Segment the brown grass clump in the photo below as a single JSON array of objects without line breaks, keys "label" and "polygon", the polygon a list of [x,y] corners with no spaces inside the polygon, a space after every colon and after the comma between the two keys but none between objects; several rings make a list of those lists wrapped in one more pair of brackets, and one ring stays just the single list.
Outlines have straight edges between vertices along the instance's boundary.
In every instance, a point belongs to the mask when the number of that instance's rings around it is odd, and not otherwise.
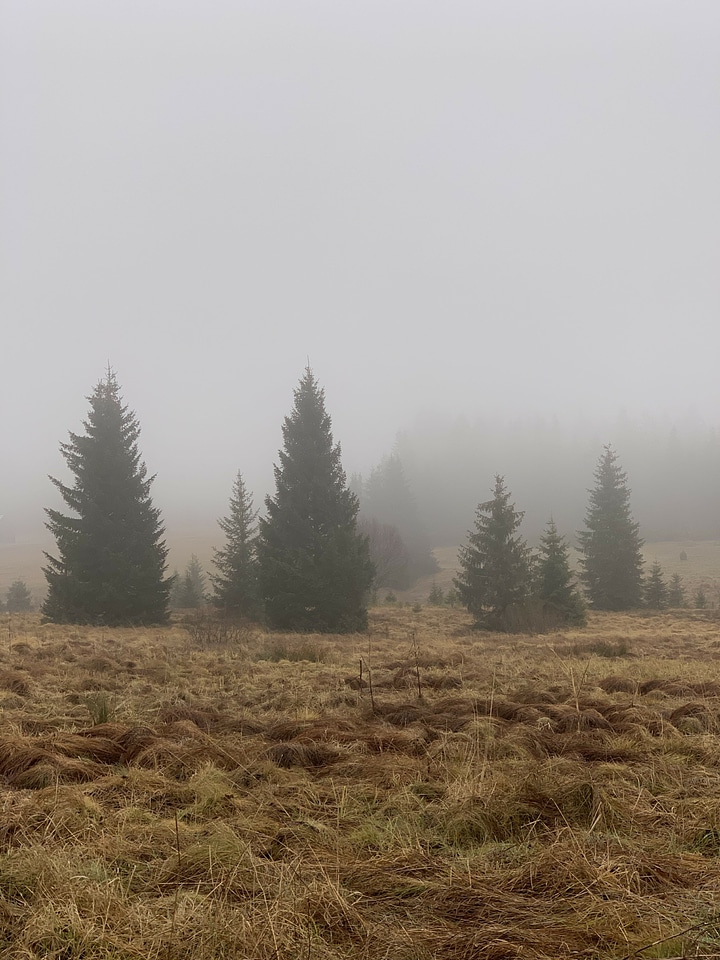
[{"label": "brown grass clump", "polygon": [[0,688],[7,690],[22,697],[26,697],[30,695],[30,687],[27,677],[18,671],[10,669],[0,669]]},{"label": "brown grass clump", "polygon": [[632,694],[638,692],[638,686],[637,682],[627,677],[612,675],[602,679],[598,685],[601,689],[608,693],[628,693]]},{"label": "brown grass clump", "polygon": [[188,721],[194,724],[201,730],[207,732],[216,727],[220,721],[221,715],[217,709],[212,707],[198,708],[182,705],[174,705],[163,708],[159,713],[157,719],[159,724],[172,724],[179,721]]},{"label": "brown grass clump", "polygon": [[340,755],[338,750],[326,744],[320,743],[298,743],[288,742],[274,745],[267,750],[266,756],[280,767],[285,768],[294,766],[314,768],[324,767],[337,761]]}]

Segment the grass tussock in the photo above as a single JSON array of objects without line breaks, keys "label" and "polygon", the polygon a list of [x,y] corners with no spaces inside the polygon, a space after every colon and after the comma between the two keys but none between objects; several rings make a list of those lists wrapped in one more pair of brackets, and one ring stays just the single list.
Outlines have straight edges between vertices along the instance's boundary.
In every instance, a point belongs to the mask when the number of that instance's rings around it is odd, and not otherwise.
[{"label": "grass tussock", "polygon": [[12,618],[13,643],[0,653],[0,694],[4,721],[0,739],[0,959],[209,960],[220,957],[338,960],[506,958],[712,956],[720,933],[720,681],[715,677],[720,640],[714,620],[676,611],[651,617],[592,614],[587,628],[548,636],[496,636],[472,630],[468,616],[456,609],[390,607],[373,612],[367,636],[272,635],[244,625],[199,621],[159,629],[97,630],[40,624],[37,617]]}]

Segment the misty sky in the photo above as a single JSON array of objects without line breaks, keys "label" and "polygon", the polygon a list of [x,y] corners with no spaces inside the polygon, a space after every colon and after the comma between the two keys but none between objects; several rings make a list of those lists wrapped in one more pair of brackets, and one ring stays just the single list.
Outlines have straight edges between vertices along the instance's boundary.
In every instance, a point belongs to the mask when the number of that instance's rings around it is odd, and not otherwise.
[{"label": "misty sky", "polygon": [[12,508],[52,499],[47,473],[66,477],[57,446],[83,420],[89,394],[110,360],[143,427],[141,450],[156,479],[155,498],[190,513],[201,499],[221,512],[238,467],[255,489],[269,483],[284,417],[308,357],[325,391],[347,470],[366,470],[391,448],[396,431],[427,410],[449,416],[589,416],[652,412],[717,420],[720,409],[720,4],[715,0],[434,0],[256,0],[31,0],[0,0],[0,302],[2,333],[0,497]]}]

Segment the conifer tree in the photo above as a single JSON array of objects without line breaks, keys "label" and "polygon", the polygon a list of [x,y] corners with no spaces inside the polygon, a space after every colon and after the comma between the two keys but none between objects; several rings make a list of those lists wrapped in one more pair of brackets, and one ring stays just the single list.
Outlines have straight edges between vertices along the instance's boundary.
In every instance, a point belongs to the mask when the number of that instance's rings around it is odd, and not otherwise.
[{"label": "conifer tree", "polygon": [[19,579],[14,581],[8,589],[6,597],[6,608],[8,613],[25,612],[32,610],[32,596],[25,582]]},{"label": "conifer tree", "polygon": [[252,619],[260,618],[262,611],[259,596],[256,548],[257,544],[257,513],[254,509],[252,495],[246,488],[242,475],[239,471],[233,483],[228,516],[217,521],[226,538],[225,547],[214,549],[214,564],[218,572],[209,574],[215,591],[213,601],[218,606],[233,614]]},{"label": "conifer tree", "polygon": [[617,454],[607,445],[595,472],[596,486],[590,493],[590,499],[585,521],[587,529],[579,533],[582,570],[581,577],[593,608],[601,610],[625,610],[640,606],[643,599],[642,555],[641,550],[643,542],[639,534],[639,525],[632,518],[630,507],[630,491],[627,485],[627,477],[617,462]]},{"label": "conifer tree", "polygon": [[516,510],[504,483],[504,478],[498,475],[495,479],[493,499],[479,504],[476,514],[475,529],[468,534],[468,542],[459,552],[460,573],[454,581],[462,602],[474,617],[476,626],[492,630],[513,630],[518,615],[529,596],[531,576],[531,562],[529,550],[523,538],[516,534],[525,514]]},{"label": "conifer tree", "polygon": [[700,585],[695,591],[693,595],[693,606],[697,609],[706,609],[708,605],[708,598],[704,586]]},{"label": "conifer tree", "polygon": [[585,603],[575,584],[573,575],[570,569],[568,547],[564,537],[559,535],[555,521],[551,517],[546,531],[540,541],[540,555],[536,567],[536,595],[542,604],[545,617],[557,624],[585,625],[586,620]]},{"label": "conifer tree", "polygon": [[180,588],[176,598],[177,606],[181,609],[196,609],[202,605],[202,596],[198,591],[196,581],[188,569],[180,580]]},{"label": "conifer tree", "polygon": [[186,569],[186,577],[191,581],[193,594],[197,597],[197,605],[204,603],[206,599],[207,586],[206,581],[206,576],[202,566],[197,556],[193,553]]},{"label": "conifer tree", "polygon": [[90,408],[83,435],[71,433],[69,442],[61,444],[61,452],[75,480],[71,487],[51,477],[72,515],[67,516],[55,509],[47,509],[47,526],[55,538],[57,556],[46,555],[49,565],[44,569],[49,592],[42,609],[46,618],[54,622],[117,625],[150,624],[166,622],[170,582],[165,576],[167,550],[162,537],[164,532],[158,509],[153,506],[150,494],[151,483],[137,446],[140,430],[136,416],[123,404],[117,379],[111,368],[104,379],[99,382],[89,398]]},{"label": "conifer tree", "polygon": [[684,608],[687,604],[684,586],[680,575],[676,573],[672,575],[668,589],[668,605],[673,608]]},{"label": "conifer tree", "polygon": [[367,539],[358,533],[356,523],[359,504],[356,496],[347,489],[339,445],[333,443],[330,418],[326,411],[324,393],[308,367],[294,394],[294,408],[283,424],[284,449],[279,452],[279,465],[275,466],[276,495],[266,499],[267,517],[260,520],[258,546],[260,586],[268,623],[274,628],[330,632],[351,632],[365,629],[367,624],[367,598],[374,575]]},{"label": "conifer tree", "polygon": [[644,587],[645,603],[648,608],[657,610],[666,608],[669,603],[669,592],[668,587],[664,579],[662,568],[657,560],[652,565]]},{"label": "conifer tree", "polygon": [[434,606],[443,606],[445,603],[445,595],[441,587],[433,579],[432,588],[427,599],[427,604]]},{"label": "conifer tree", "polygon": [[206,581],[205,574],[197,556],[193,553],[182,576],[178,576],[176,571],[173,576],[173,584],[170,596],[170,604],[172,608],[189,609],[196,609],[206,602]]}]

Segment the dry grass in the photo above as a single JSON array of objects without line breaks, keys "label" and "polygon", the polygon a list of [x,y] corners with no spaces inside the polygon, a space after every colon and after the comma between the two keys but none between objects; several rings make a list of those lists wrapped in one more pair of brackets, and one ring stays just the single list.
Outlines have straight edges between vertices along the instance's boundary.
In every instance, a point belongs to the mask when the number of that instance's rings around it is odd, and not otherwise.
[{"label": "dry grass", "polygon": [[542,637],[493,635],[470,631],[468,617],[459,611],[386,607],[372,611],[370,634],[351,637],[283,636],[248,630],[239,643],[198,647],[181,624],[163,629],[96,630],[40,624],[35,616],[0,621],[0,958],[207,960],[211,958],[469,960],[473,958],[538,958],[708,957],[720,955],[720,641],[719,622],[690,612],[647,616],[593,615],[587,629]]}]

